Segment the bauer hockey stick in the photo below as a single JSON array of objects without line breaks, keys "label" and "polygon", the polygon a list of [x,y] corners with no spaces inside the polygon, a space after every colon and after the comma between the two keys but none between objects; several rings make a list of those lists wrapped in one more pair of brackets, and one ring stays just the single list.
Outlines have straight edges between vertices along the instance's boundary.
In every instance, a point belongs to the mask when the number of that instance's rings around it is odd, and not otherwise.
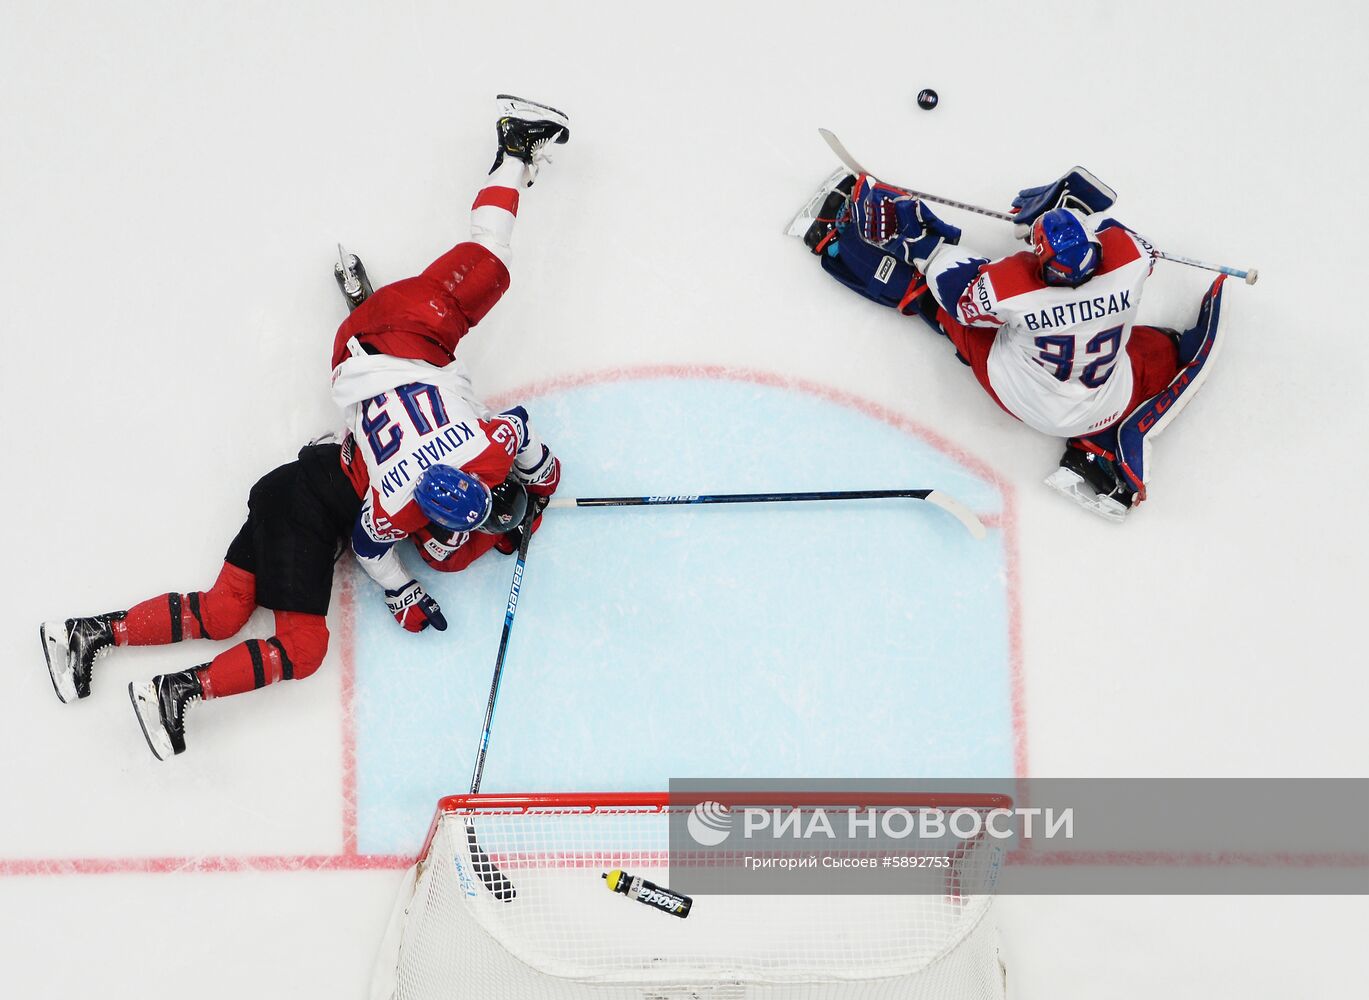
[{"label": "bauer hockey stick", "polygon": [[[985,208],[960,201],[910,189],[902,188],[910,194],[922,200],[955,208],[1014,224],[1016,237],[1025,238],[1027,229],[1024,225],[1020,225],[1012,214]],[[1252,286],[1258,279],[1258,269],[1243,270],[1223,265],[1209,263],[1188,257],[1156,250],[1155,254],[1160,259],[1213,271],[1239,278]],[[870,173],[854,159],[834,133],[824,128],[818,128],[819,133],[832,151],[851,173],[862,174]]]},{"label": "bauer hockey stick", "polygon": [[[484,718],[483,726],[470,784],[470,794],[477,794],[480,790],[498,695],[512,627],[518,604],[525,565],[532,535],[532,530],[525,530],[521,538],[506,608],[505,617]],[[469,848],[475,872],[487,889],[500,901],[510,901],[516,897],[517,891],[513,884],[494,863],[479,845],[472,820],[468,818],[465,823]]]},{"label": "bauer hockey stick", "polygon": [[623,507],[640,506],[796,502],[853,500],[904,499],[924,500],[951,514],[977,539],[983,539],[987,533],[984,525],[974,513],[954,498],[940,491],[929,489],[885,489],[878,490],[692,495],[670,495],[627,497],[574,498],[553,498],[547,506],[554,508]]}]

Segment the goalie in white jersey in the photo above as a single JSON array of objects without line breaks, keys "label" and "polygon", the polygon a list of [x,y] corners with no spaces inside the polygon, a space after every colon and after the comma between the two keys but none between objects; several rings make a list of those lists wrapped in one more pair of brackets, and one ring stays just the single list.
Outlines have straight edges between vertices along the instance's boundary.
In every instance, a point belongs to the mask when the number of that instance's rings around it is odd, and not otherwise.
[{"label": "goalie in white jersey", "polygon": [[1112,220],[1091,220],[1070,209],[1060,208],[1044,214],[1032,227],[1033,248],[992,263],[957,246],[942,242],[927,259],[923,268],[931,295],[946,314],[941,325],[983,328],[983,335],[957,330],[953,339],[987,390],[1010,413],[1041,432],[1067,438],[1085,436],[1111,426],[1128,412],[1138,391],[1143,400],[1163,388],[1173,374],[1171,338],[1152,328],[1134,326],[1143,286],[1155,263],[1150,244]]},{"label": "goalie in white jersey", "polygon": [[983,388],[1006,412],[1039,431],[1069,439],[1061,467],[1046,483],[1097,514],[1120,521],[1133,504],[1144,499],[1149,440],[1181,409],[1201,381],[1216,344],[1221,278],[1204,298],[1197,324],[1185,333],[1135,324],[1142,290],[1158,255],[1147,241],[1101,211],[1111,206],[1116,195],[1080,167],[1050,185],[1023,190],[1013,204],[1020,220],[1030,226],[1031,248],[996,261],[959,246],[960,230],[941,221],[913,194],[861,174],[838,186],[805,238],[830,274],[858,292],[910,315],[915,312],[950,339]]}]

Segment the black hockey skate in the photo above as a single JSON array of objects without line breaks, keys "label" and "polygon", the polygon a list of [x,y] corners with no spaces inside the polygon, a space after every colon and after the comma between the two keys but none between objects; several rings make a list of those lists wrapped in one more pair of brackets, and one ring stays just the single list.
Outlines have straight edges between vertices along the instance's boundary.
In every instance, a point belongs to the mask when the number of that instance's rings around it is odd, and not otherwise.
[{"label": "black hockey skate", "polygon": [[180,672],[155,676],[151,682],[129,684],[128,692],[149,747],[159,760],[166,760],[185,751],[185,719],[189,703],[204,696],[197,672],[199,667]]},{"label": "black hockey skate", "polygon": [[568,115],[552,107],[505,94],[496,97],[500,107],[500,116],[496,121],[497,151],[490,173],[499,168],[507,155],[528,164],[530,186],[540,163],[547,158],[546,145],[551,144],[565,144],[570,137]]},{"label": "black hockey skate", "polygon": [[340,290],[347,302],[349,312],[353,311],[374,293],[363,263],[356,255],[347,252],[339,245],[339,260],[334,266],[335,279]]},{"label": "black hockey skate", "polygon": [[92,617],[45,622],[39,630],[50,675],[56,694],[64,704],[89,696],[93,662],[110,650],[114,645],[113,622],[125,617],[125,612],[113,612]]},{"label": "black hockey skate", "polygon": [[1062,456],[1059,467],[1045,480],[1045,484],[1096,515],[1115,523],[1123,522],[1135,499],[1135,492],[1118,472],[1113,462],[1107,458],[1070,445]]}]

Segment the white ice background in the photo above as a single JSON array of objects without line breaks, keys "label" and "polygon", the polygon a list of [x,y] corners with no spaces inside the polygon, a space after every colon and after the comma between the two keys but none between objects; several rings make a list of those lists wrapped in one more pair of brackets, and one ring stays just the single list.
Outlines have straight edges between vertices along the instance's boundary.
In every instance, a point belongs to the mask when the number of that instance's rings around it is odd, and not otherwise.
[{"label": "white ice background", "polygon": [[[714,3],[91,3],[8,0],[0,11],[0,378],[6,426],[0,843],[0,995],[31,998],[361,997],[399,870],[293,870],[73,875],[62,859],[330,856],[343,851],[341,673],[334,654],[312,680],[193,710],[190,754],[161,766],[146,751],[122,694],[127,681],[209,659],[208,647],[139,651],[103,660],[91,700],[66,707],[53,698],[37,639],[38,622],[210,584],[252,481],[337,420],[326,390],[328,347],[342,311],[329,273],[336,240],[364,253],[378,283],[410,274],[465,235],[468,206],[492,155],[492,95],[505,89],[566,108],[575,135],[522,202],[512,292],[462,348],[481,391],[499,397],[519,386],[622,366],[720,366],[801,379],[856,396],[932,430],[987,466],[1014,492],[1027,772],[1041,776],[1364,776],[1363,567],[1369,555],[1362,397],[1369,369],[1359,294],[1369,17],[1359,3]],[[1167,250],[1262,271],[1256,287],[1229,282],[1223,312],[1228,339],[1213,377],[1157,446],[1151,499],[1121,530],[1088,518],[1040,486],[1061,448],[1006,418],[926,328],[840,289],[779,229],[833,163],[816,127],[832,127],[863,162],[897,182],[992,206],[1081,162],[1122,192],[1116,214]],[[1018,997],[1332,997],[1358,994],[1367,909],[1362,898],[1008,898],[1000,908]],[[1161,263],[1144,296],[1143,320],[1179,327],[1192,317],[1207,274]],[[989,249],[1013,249],[1002,227],[947,211]],[[913,98],[926,85],[941,92],[938,110],[920,112]],[[606,434],[602,462],[632,463]]]}]

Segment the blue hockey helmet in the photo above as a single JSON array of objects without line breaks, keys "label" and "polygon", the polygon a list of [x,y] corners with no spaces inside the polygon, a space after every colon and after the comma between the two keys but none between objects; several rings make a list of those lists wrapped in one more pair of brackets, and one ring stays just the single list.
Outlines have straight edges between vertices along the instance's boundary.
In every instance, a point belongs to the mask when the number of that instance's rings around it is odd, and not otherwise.
[{"label": "blue hockey helmet", "polygon": [[414,489],[414,498],[422,512],[433,522],[451,530],[470,531],[480,527],[488,518],[492,507],[491,492],[477,477],[453,466],[437,464],[424,471]]},{"label": "blue hockey helmet", "polygon": [[1050,285],[1063,286],[1078,286],[1094,275],[1101,260],[1101,244],[1088,227],[1084,216],[1074,209],[1056,208],[1044,213],[1034,221],[1031,231],[1032,248],[1040,263],[1042,281]]},{"label": "blue hockey helmet", "polygon": [[503,534],[515,530],[523,523],[528,507],[528,496],[525,486],[511,475],[491,490],[491,509],[489,515],[484,522],[477,530],[489,534]]}]

